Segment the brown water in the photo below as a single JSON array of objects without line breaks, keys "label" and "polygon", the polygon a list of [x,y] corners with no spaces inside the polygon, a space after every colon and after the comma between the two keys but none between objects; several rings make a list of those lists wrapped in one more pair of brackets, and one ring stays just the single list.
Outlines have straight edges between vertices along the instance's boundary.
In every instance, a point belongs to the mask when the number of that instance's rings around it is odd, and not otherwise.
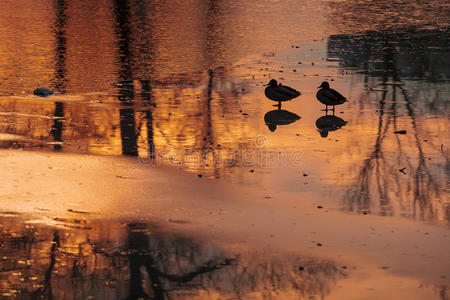
[{"label": "brown water", "polygon": [[[400,218],[447,227],[450,219],[448,145],[449,137],[449,5],[444,1],[288,1],[124,1],[6,0],[0,4],[0,147],[5,148],[112,156],[134,156],[143,166],[168,165],[223,182],[267,190],[272,195],[279,193],[298,193],[305,202],[355,214]],[[256,280],[230,292],[231,286],[209,287],[219,279],[205,278],[230,269],[229,277],[238,282],[241,267],[253,274],[261,272],[248,257],[240,266],[224,264],[220,271],[206,268],[199,281],[204,289],[181,288],[179,298],[189,298],[187,290],[219,290],[218,295],[251,295],[269,285],[281,290],[277,283]],[[87,243],[87,258],[102,261],[98,270],[86,263],[93,286],[115,267],[114,284],[123,286],[113,298],[126,298],[131,269],[121,273],[130,254],[110,255],[95,252],[95,247]],[[58,246],[69,267],[63,272],[75,272],[77,253],[66,254],[66,247],[84,248],[84,242],[63,240],[64,231],[54,231],[41,225],[31,235],[43,233],[42,240],[19,246],[34,253],[57,251],[48,243],[56,236],[70,246]],[[272,78],[300,90],[302,96],[283,104],[282,108],[301,117],[281,124],[276,115],[277,108],[264,95],[264,85]],[[336,109],[336,117],[326,116],[315,96],[318,87],[324,79],[350,100]],[[324,296],[343,272],[330,263],[331,270],[317,273],[323,282],[317,287],[316,279],[296,291],[303,296]],[[193,272],[206,261],[220,266],[234,255],[207,253],[200,247],[184,271],[173,269],[176,274]],[[275,273],[290,277],[278,280],[294,287],[299,275],[286,269],[290,261],[284,261]],[[33,89],[47,86],[61,93],[44,99],[34,96]],[[107,225],[118,228],[112,240],[126,240],[130,225]],[[25,236],[26,225],[11,220],[14,234]],[[49,265],[47,261],[36,267],[41,282]],[[95,298],[110,298],[103,286],[95,290]],[[13,288],[31,294],[33,286],[29,286]],[[106,226],[101,222],[91,226],[95,232]],[[323,122],[340,125],[331,129],[323,128]],[[45,290],[45,283],[34,287],[34,292]],[[263,269],[273,262],[268,259],[261,263]],[[8,279],[1,279],[3,287],[10,286]],[[165,243],[165,238],[156,237],[156,242]],[[164,287],[176,294],[178,290],[168,286]],[[195,247],[189,242],[178,247]],[[75,236],[84,234],[78,228]],[[403,129],[407,134],[394,134]],[[6,226],[10,219],[1,221]],[[113,247],[124,247],[125,242]]]},{"label": "brown water", "polygon": [[[344,278],[348,266],[337,265],[331,261],[307,257],[292,256],[288,259],[274,258],[260,250],[257,256],[243,253],[239,257],[207,242],[194,240],[168,232],[163,231],[153,224],[137,223],[78,222],[74,219],[57,220],[65,226],[71,224],[70,228],[50,229],[37,225],[18,224],[7,218],[2,218],[2,224],[9,229],[2,232],[4,243],[1,264],[3,271],[1,277],[3,296],[16,296],[22,299],[37,298],[72,299],[85,299],[89,297],[97,299],[135,299],[148,297],[153,294],[155,299],[175,298],[180,299],[220,299],[224,297],[270,297],[276,294],[280,297],[313,297],[326,295],[339,278]],[[259,255],[267,258],[258,260]],[[142,285],[142,281],[152,283]]]}]

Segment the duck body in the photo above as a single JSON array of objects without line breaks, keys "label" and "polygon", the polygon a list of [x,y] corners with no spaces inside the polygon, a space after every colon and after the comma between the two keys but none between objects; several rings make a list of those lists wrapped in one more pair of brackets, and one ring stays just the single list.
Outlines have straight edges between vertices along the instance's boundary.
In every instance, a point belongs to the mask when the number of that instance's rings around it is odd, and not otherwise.
[{"label": "duck body", "polygon": [[269,83],[265,90],[265,94],[268,99],[279,102],[288,101],[293,99],[301,95],[301,92],[298,91],[288,86],[285,86],[277,83],[276,80],[272,79]]},{"label": "duck body", "polygon": [[316,97],[322,104],[333,106],[342,104],[348,101],[345,97],[335,90],[330,88],[328,82],[323,82],[320,87],[319,85],[320,90],[317,91],[316,96]]},{"label": "duck body", "polygon": [[44,97],[46,97],[54,94],[54,91],[51,90],[47,88],[39,88],[35,89],[34,92],[33,92],[35,96]]}]

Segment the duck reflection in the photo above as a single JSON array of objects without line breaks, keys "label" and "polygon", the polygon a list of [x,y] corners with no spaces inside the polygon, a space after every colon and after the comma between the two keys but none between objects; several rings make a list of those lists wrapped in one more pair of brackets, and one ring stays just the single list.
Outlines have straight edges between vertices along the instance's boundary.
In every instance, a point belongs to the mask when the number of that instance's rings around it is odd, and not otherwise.
[{"label": "duck reflection", "polygon": [[278,108],[280,109],[270,111],[265,114],[264,119],[265,123],[268,127],[271,132],[275,131],[278,125],[287,125],[292,123],[300,119],[301,117],[294,113]]},{"label": "duck reflection", "polygon": [[329,131],[335,131],[347,124],[347,123],[348,122],[341,118],[334,115],[324,115],[326,116],[319,117],[316,121],[316,125],[317,129],[319,132],[321,137],[327,137]]}]

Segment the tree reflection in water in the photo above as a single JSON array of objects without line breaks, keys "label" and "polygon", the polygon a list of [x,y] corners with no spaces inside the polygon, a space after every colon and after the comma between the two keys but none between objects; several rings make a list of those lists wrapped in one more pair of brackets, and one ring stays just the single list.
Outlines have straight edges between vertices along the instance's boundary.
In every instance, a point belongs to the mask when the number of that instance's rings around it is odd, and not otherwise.
[{"label": "tree reflection in water", "polygon": [[[154,299],[164,299],[169,292],[164,288],[172,283],[181,285],[190,282],[199,275],[211,272],[230,265],[233,260],[228,258],[218,259],[212,259],[198,265],[192,270],[171,274],[169,268],[165,271],[160,270],[159,267],[164,268],[167,265],[160,265],[153,257],[149,242],[149,237],[150,233],[146,224],[138,223],[128,224],[128,238],[127,242],[128,250],[128,257],[130,269],[130,294],[129,299],[144,298],[150,298],[149,294],[152,294]],[[149,280],[149,288],[151,293],[144,292],[143,281],[143,276],[141,268],[145,270]],[[179,257],[177,257],[176,264],[176,269],[183,270],[183,266],[180,263]]]},{"label": "tree reflection in water", "polygon": [[270,299],[295,299],[313,297],[323,297],[328,294],[338,279],[346,274],[333,262],[311,258],[297,257],[291,255],[281,258],[266,256],[261,253],[241,253],[237,256],[207,242],[202,242],[159,230],[155,225],[140,223],[121,224],[110,222],[91,222],[81,219],[55,219],[57,227],[24,223],[13,217],[0,217],[3,225],[0,232],[2,243],[0,249],[0,294],[5,297],[14,295],[20,299],[87,299],[91,296],[97,299],[173,299],[230,298],[241,299],[251,297]]},{"label": "tree reflection in water", "polygon": [[136,129],[135,114],[134,108],[125,106],[131,106],[133,104],[135,94],[133,81],[132,64],[133,56],[130,47],[130,37],[131,33],[130,24],[130,14],[128,5],[128,1],[115,1],[116,32],[118,44],[119,69],[118,74],[119,93],[118,100],[122,103],[124,107],[119,110],[120,114],[120,122],[122,146],[122,154],[133,156],[138,156]]},{"label": "tree reflection in water", "polygon": [[[55,25],[55,31],[54,33],[56,41],[55,66],[55,72],[54,86],[57,92],[65,93],[66,86],[66,63],[67,45],[66,30],[67,16],[66,12],[67,8],[67,4],[65,0],[57,0],[55,3],[56,20]],[[53,149],[57,151],[62,149],[62,135],[63,129],[64,107],[64,102],[55,102],[54,119],[52,127],[50,132],[53,138]]]},{"label": "tree reflection in water", "polygon": [[[432,138],[424,125],[424,114],[438,114],[446,109],[446,100],[436,91],[439,84],[449,77],[448,71],[437,65],[447,63],[449,56],[448,49],[444,44],[448,39],[448,32],[434,31],[420,31],[413,29],[407,29],[403,31],[396,30],[372,31],[357,35],[341,35],[331,36],[328,42],[328,56],[340,59],[341,66],[345,68],[356,68],[364,72],[368,99],[378,98],[378,128],[373,150],[363,163],[356,182],[344,198],[347,209],[366,213],[371,210],[379,210],[380,215],[390,215],[397,214],[425,221],[450,220],[449,204],[443,201],[444,188],[449,176],[445,171],[448,166],[448,157],[440,145],[440,140]],[[412,86],[419,86],[421,90],[416,89],[413,93],[408,90],[411,79],[420,79],[424,84],[414,82]],[[425,152],[425,147],[439,153],[438,157],[432,157]],[[407,128],[407,136],[399,136],[393,132]],[[370,79],[375,79],[375,84],[369,83]],[[381,89],[368,86],[380,85]],[[361,101],[361,107],[367,104]],[[374,94],[381,92],[381,96]]]}]

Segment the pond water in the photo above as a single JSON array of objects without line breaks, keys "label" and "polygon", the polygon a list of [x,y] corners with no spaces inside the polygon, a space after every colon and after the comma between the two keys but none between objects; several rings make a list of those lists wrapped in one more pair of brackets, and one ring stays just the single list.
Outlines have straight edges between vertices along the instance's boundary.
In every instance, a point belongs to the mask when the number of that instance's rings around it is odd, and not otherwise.
[{"label": "pond water", "polygon": [[147,299],[152,295],[154,299],[219,299],[244,296],[253,298],[274,297],[319,297],[327,294],[340,278],[344,278],[348,267],[339,265],[331,261],[309,257],[292,256],[287,259],[272,257],[262,251],[237,255],[212,244],[165,232],[153,224],[141,223],[85,222],[75,219],[57,219],[54,223],[63,227],[55,229],[33,224],[28,224],[6,217],[2,217],[3,237],[1,268],[2,295],[24,299],[36,298],[55,299]]},{"label": "pond water", "polygon": [[[119,0],[80,1],[62,0],[5,0],[0,5],[0,148],[42,152],[48,151],[105,156],[133,156],[144,166],[173,166],[205,178],[269,191],[274,194],[285,192],[301,194],[305,201],[352,214],[370,214],[447,227],[450,219],[448,146],[450,76],[449,24],[450,6],[444,1],[277,0],[251,1],[173,0],[169,1]],[[64,271],[91,279],[60,283],[74,285],[68,290],[77,291],[76,285],[96,285],[107,279],[121,292],[115,298],[140,297],[163,294],[154,280],[165,280],[171,297],[189,299],[189,293],[207,299],[206,291],[217,290],[217,300],[224,295],[266,297],[256,292],[270,285],[279,290],[281,282],[295,300],[300,274],[287,271],[290,260],[279,263],[279,269],[270,269],[273,261],[253,262],[251,256],[234,265],[234,255],[186,240],[176,244],[177,238],[161,234],[150,240],[144,231],[149,222],[113,224],[115,237],[101,241],[83,240],[83,234],[54,231],[42,225],[27,237],[25,224],[6,217],[1,224],[15,223],[13,231],[20,231],[18,245],[0,249],[5,258],[17,247],[26,252],[19,261],[37,260],[40,252],[54,253],[53,245],[68,242],[70,246],[59,246],[59,259],[67,262]],[[322,297],[345,272],[330,262],[311,262],[311,278],[297,290],[303,297]],[[129,294],[128,282],[136,268],[152,260],[145,245],[139,243],[169,245],[160,253],[169,264],[147,267],[147,275],[155,285],[152,290]],[[302,95],[276,108],[263,92],[271,78],[301,91]],[[316,100],[317,87],[326,80],[350,101],[337,107],[334,114],[322,111],[324,106]],[[52,264],[47,261],[26,271],[42,274],[44,283],[33,288],[48,294]],[[131,243],[135,226],[144,239],[137,244],[139,256],[124,245]],[[45,98],[34,96],[33,90],[39,87],[52,88],[57,94]],[[200,276],[195,284],[171,274],[189,274],[194,272]],[[110,298],[108,290],[101,288],[95,298]],[[248,273],[271,277],[274,281],[252,278]],[[54,298],[64,298],[63,291],[53,289]],[[27,287],[13,288],[31,294],[32,282]],[[88,262],[78,258],[86,246]],[[242,269],[248,272],[239,287],[233,286],[243,276]],[[13,278],[5,276],[1,281],[5,288]],[[190,257],[177,258],[178,251],[188,252]],[[211,286],[225,275],[223,286]],[[81,263],[88,271],[77,272]],[[184,283],[173,289],[172,282]],[[107,225],[96,224],[95,231]],[[122,271],[128,263],[131,270]]]}]

